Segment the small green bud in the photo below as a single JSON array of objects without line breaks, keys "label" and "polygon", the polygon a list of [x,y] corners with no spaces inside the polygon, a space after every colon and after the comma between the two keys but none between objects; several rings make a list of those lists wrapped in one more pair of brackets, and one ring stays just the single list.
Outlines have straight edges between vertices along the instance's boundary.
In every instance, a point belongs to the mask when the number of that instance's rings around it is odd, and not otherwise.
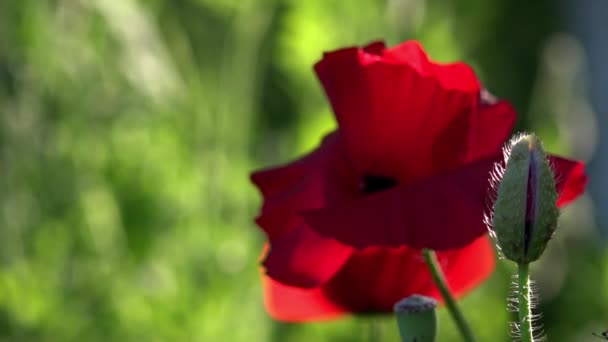
[{"label": "small green bud", "polygon": [[505,168],[497,167],[492,177],[498,184],[497,196],[490,221],[494,236],[500,250],[506,258],[519,263],[529,263],[538,259],[545,249],[557,226],[559,211],[556,204],[557,194],[553,172],[539,138],[533,135],[519,135],[511,140],[509,147],[505,149]]},{"label": "small green bud", "polygon": [[438,323],[435,309],[438,304],[436,300],[430,297],[415,294],[401,300],[394,305],[394,309],[396,316],[402,342],[434,342],[436,339]]}]

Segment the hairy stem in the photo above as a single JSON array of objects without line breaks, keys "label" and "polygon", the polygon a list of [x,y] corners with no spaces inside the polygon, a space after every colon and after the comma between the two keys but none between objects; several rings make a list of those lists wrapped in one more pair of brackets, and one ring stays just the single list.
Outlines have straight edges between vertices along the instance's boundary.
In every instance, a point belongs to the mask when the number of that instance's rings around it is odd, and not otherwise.
[{"label": "hairy stem", "polygon": [[533,337],[531,319],[530,292],[529,273],[529,264],[525,263],[518,263],[518,282],[519,328],[522,342],[533,342]]},{"label": "hairy stem", "polygon": [[474,342],[475,339],[471,330],[451,293],[446,282],[442,271],[439,265],[434,251],[427,249],[423,249],[422,252],[424,259],[430,270],[433,279],[440,292],[450,314],[455,322],[458,329],[465,342]]}]

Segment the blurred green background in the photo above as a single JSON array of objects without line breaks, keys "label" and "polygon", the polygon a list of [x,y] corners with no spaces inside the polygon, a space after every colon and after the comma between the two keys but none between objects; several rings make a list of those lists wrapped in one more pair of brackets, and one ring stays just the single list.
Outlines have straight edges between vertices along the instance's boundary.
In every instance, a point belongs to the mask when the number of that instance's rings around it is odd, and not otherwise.
[{"label": "blurred green background", "polygon": [[[258,265],[264,235],[252,224],[261,200],[247,178],[253,168],[286,161],[313,147],[335,125],[326,99],[312,71],[312,64],[327,50],[385,39],[390,46],[407,39],[420,39],[433,58],[442,61],[463,60],[474,66],[486,86],[496,95],[510,99],[521,113],[517,128],[537,131],[552,151],[590,161],[597,133],[594,113],[586,98],[585,51],[575,36],[566,33],[568,20],[556,2],[512,0],[442,2],[434,0],[340,1],[242,0],[1,0],[0,5],[0,341],[367,341],[370,325],[364,317],[307,325],[284,324],[272,321],[263,310]],[[608,330],[608,259],[595,227],[591,199],[584,197],[564,212],[559,234],[533,272],[541,299],[542,322],[551,341],[594,341],[590,332]],[[461,302],[481,341],[509,341],[511,314],[505,309],[512,268],[502,261],[493,277]],[[397,341],[397,330],[390,316],[378,319],[384,341]],[[441,341],[458,340],[453,324],[441,309]]]}]

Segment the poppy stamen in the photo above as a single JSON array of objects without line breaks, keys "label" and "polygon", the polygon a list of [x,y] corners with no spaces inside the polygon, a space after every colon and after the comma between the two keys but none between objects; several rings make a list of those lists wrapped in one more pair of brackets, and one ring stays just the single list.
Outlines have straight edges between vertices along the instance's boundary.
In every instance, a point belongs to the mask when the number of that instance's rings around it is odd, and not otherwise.
[{"label": "poppy stamen", "polygon": [[395,186],[399,183],[392,178],[367,174],[363,178],[360,185],[361,191],[364,194],[370,194],[386,190]]}]

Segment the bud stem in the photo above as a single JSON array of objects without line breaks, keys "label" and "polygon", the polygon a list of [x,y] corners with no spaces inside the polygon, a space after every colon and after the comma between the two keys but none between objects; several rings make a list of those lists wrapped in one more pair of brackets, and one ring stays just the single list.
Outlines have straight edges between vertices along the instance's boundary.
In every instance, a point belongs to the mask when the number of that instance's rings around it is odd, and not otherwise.
[{"label": "bud stem", "polygon": [[449,312],[455,322],[458,329],[465,342],[474,342],[475,340],[471,329],[457,305],[446,282],[442,271],[438,263],[435,252],[429,249],[422,249],[422,253],[425,261],[431,273],[434,282],[438,288]]},{"label": "bud stem", "polygon": [[519,314],[519,329],[521,337],[521,342],[534,342],[533,337],[531,319],[530,294],[529,271],[529,263],[518,263],[518,292]]}]

